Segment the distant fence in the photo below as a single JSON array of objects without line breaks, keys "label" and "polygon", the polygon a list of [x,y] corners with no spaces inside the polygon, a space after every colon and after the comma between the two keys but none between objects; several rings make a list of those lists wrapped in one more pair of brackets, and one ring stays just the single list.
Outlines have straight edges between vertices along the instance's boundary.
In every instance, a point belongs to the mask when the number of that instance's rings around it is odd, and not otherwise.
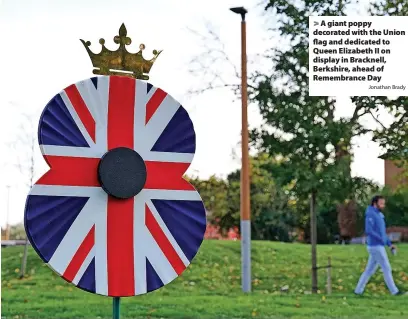
[{"label": "distant fence", "polygon": [[391,226],[387,228],[387,233],[400,233],[401,235],[401,242],[408,242],[408,227],[400,226]]},{"label": "distant fence", "polygon": [[398,232],[391,232],[393,233],[389,233],[388,236],[391,242],[400,242],[402,238],[402,233]]},{"label": "distant fence", "polygon": [[1,240],[1,247],[19,246],[25,245],[26,241],[24,240]]},{"label": "distant fence", "polygon": [[[402,233],[398,232],[389,232],[387,235],[391,242],[396,243],[401,242],[402,240]],[[366,244],[366,237],[357,237],[351,239],[350,244]]]},{"label": "distant fence", "polygon": [[352,238],[350,242],[350,244],[365,244],[366,242],[366,238],[364,237],[359,237],[355,238]]}]

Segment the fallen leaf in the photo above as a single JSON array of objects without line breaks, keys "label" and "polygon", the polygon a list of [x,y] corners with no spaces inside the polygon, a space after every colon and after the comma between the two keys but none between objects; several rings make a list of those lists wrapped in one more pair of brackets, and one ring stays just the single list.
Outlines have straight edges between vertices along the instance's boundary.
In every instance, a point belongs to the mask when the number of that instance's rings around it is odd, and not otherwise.
[{"label": "fallen leaf", "polygon": [[289,286],[287,285],[285,285],[281,287],[281,291],[283,292],[284,291],[288,291],[289,290]]}]

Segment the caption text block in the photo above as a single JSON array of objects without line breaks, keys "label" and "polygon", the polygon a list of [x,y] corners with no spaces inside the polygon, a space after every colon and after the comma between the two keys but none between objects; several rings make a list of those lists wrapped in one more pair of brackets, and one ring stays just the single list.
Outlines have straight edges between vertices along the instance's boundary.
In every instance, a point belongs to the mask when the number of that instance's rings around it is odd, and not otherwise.
[{"label": "caption text block", "polygon": [[408,96],[408,17],[403,16],[333,17],[309,17],[309,96]]}]

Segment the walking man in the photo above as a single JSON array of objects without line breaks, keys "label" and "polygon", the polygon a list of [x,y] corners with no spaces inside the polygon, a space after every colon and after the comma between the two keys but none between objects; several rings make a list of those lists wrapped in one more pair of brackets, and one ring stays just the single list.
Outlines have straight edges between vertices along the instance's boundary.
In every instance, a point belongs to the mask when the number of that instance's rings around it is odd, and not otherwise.
[{"label": "walking man", "polygon": [[372,198],[371,205],[366,209],[365,216],[365,230],[367,241],[367,249],[369,254],[369,258],[365,270],[361,276],[354,292],[357,296],[363,294],[365,288],[371,276],[375,273],[379,266],[380,266],[383,272],[385,282],[389,290],[392,295],[402,295],[403,293],[399,291],[394,282],[392,275],[392,271],[385,247],[386,245],[395,251],[396,247],[392,244],[386,234],[386,227],[383,213],[381,212],[385,206],[385,197],[376,195]]}]

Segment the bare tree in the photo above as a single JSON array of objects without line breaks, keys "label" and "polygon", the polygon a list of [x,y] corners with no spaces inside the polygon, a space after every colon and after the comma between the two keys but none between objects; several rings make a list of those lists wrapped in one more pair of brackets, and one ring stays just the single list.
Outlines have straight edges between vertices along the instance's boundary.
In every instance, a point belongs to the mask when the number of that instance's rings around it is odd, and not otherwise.
[{"label": "bare tree", "polygon": [[[239,46],[239,41],[236,47],[228,48],[217,27],[209,21],[205,21],[200,31],[196,29],[187,28],[195,40],[200,51],[189,61],[189,73],[194,77],[199,79],[199,83],[188,91],[189,95],[199,95],[210,91],[228,89],[234,93],[234,97],[239,99],[241,95],[241,62]],[[264,70],[271,68],[271,58],[270,49],[268,48],[263,52],[258,52],[254,54],[247,54],[248,80],[248,97],[250,101],[256,80],[259,75],[258,70]],[[276,35],[271,32],[270,23],[270,17],[266,14],[265,7],[268,1],[262,0],[258,0],[249,10],[257,14],[257,24],[263,23],[265,28],[265,34],[257,34],[257,38],[262,37],[268,44]],[[239,25],[237,24],[237,34]]]},{"label": "bare tree", "polygon": [[[21,123],[19,127],[19,134],[18,134],[15,142],[13,142],[11,146],[16,155],[16,162],[15,164],[20,172],[23,176],[25,181],[24,186],[29,190],[31,189],[34,183],[34,179],[36,176],[36,170],[37,166],[36,155],[38,149],[37,142],[36,126],[37,120],[35,116],[27,114],[23,114]],[[20,278],[24,278],[26,271],[28,251],[29,241],[26,235],[26,241],[21,263],[21,267]]]},{"label": "bare tree", "polygon": [[[200,79],[198,87],[190,88],[188,95],[199,95],[211,91],[222,89],[228,89],[232,91],[235,97],[240,97],[241,81],[241,75],[239,69],[239,60],[234,62],[227,50],[225,45],[215,27],[210,22],[205,22],[204,31],[202,32],[188,28],[187,29],[197,40],[201,46],[200,53],[193,57],[189,63],[189,72],[192,76]],[[248,64],[252,64],[252,60],[248,59]]]},{"label": "bare tree", "polygon": [[[240,59],[238,55],[236,62],[228,51],[224,42],[215,26],[209,22],[205,22],[202,31],[195,30],[190,28],[186,28],[196,40],[200,47],[198,54],[192,57],[188,64],[189,66],[189,72],[192,77],[200,80],[196,83],[192,84],[187,93],[190,97],[198,96],[215,91],[232,92],[231,98],[233,103],[241,98],[241,88]],[[240,147],[240,141],[236,146],[231,149],[231,158],[239,164],[241,160],[237,152]],[[255,76],[249,77],[248,89],[250,89],[249,96],[251,99],[253,86],[251,81]],[[255,65],[256,57],[250,57],[246,60],[249,66]]]}]

